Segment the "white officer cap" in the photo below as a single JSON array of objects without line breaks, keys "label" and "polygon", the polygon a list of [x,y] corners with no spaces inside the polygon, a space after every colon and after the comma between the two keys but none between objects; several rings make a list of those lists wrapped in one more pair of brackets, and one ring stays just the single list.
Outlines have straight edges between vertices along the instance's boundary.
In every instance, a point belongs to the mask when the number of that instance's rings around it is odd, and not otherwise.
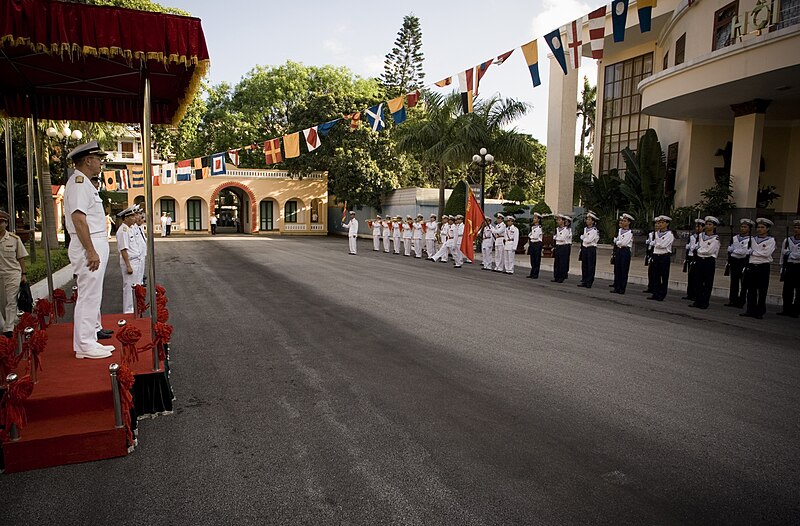
[{"label": "white officer cap", "polygon": [[68,153],[67,158],[70,159],[77,159],[89,155],[97,155],[103,157],[109,155],[100,148],[97,141],[94,140],[76,147]]},{"label": "white officer cap", "polygon": [[570,222],[572,222],[572,218],[569,216],[564,214],[560,214],[559,217]]},{"label": "white officer cap", "polygon": [[664,215],[660,215],[655,218],[655,220],[656,222],[661,221],[668,222],[668,223],[672,221],[672,218],[668,216]]},{"label": "white officer cap", "polygon": [[429,217],[436,218],[437,218],[437,215],[434,213],[433,213],[429,215],[431,216]]},{"label": "white officer cap", "polygon": [[586,214],[586,216],[591,218],[595,221],[599,221],[599,218],[594,212],[590,211]]},{"label": "white officer cap", "polygon": [[[495,218],[497,218],[504,219],[504,218],[503,214],[499,213],[498,212],[495,216]],[[497,228],[499,228],[498,226]]]},{"label": "white officer cap", "polygon": [[620,217],[619,219],[626,219],[632,222],[634,221],[634,217],[629,214],[625,213],[623,213]]},{"label": "white officer cap", "polygon": [[[506,221],[510,221],[514,222],[515,221],[515,217],[512,215],[508,215],[504,217]],[[499,228],[498,226],[497,228]]]},{"label": "white officer cap", "polygon": [[350,211],[349,214],[352,215],[356,215],[356,212],[354,211]]},{"label": "white officer cap", "polygon": [[756,220],[756,224],[763,224],[769,227],[773,226],[774,224],[771,220],[761,217],[763,218],[757,218]]},{"label": "white officer cap", "polygon": [[740,220],[740,224],[746,224],[749,226],[753,226],[756,224],[751,219],[747,218],[743,218],[741,219]]},{"label": "white officer cap", "polygon": [[541,213],[535,212],[533,212],[532,215],[533,217],[537,217],[541,218],[543,217]]},{"label": "white officer cap", "polygon": [[382,218],[380,214],[376,214],[376,218],[379,219],[381,219]]},{"label": "white officer cap", "polygon": [[138,212],[138,205],[133,205],[129,207],[116,214],[118,218],[124,218],[129,216],[134,215]]},{"label": "white officer cap", "polygon": [[693,221],[697,224],[705,225],[705,220],[700,218],[698,218]]},{"label": "white officer cap", "polygon": [[410,215],[406,215],[406,219],[412,219],[414,218]]},{"label": "white officer cap", "polygon": [[464,219],[464,216],[461,214],[457,214],[455,217],[455,219]]},{"label": "white officer cap", "polygon": [[415,217],[420,218],[424,218],[423,214],[420,213]]},{"label": "white officer cap", "polygon": [[449,215],[445,214],[443,216],[442,214],[442,219],[449,219],[450,217]]},{"label": "white officer cap", "polygon": [[704,222],[708,223],[709,222],[714,223],[712,224],[718,225],[721,223],[720,222],[716,217],[712,216],[709,215],[704,218]]}]

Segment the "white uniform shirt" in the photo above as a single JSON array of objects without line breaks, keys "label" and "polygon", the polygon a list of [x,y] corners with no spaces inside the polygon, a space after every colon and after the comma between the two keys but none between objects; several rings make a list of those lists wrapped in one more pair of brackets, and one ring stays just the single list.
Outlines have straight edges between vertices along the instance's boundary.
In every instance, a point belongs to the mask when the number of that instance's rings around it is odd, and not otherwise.
[{"label": "white uniform shirt", "polygon": [[504,249],[507,251],[515,251],[518,245],[519,239],[519,229],[514,225],[506,227]]},{"label": "white uniform shirt", "polygon": [[162,231],[166,231],[167,222],[167,218],[166,216],[162,216],[160,219],[160,222]]},{"label": "white uniform shirt", "polygon": [[458,224],[454,223],[451,227],[451,235],[453,239],[453,247],[460,247],[461,239],[463,236],[465,227],[464,223]]},{"label": "white uniform shirt", "polygon": [[404,222],[402,225],[402,235],[403,239],[411,239],[412,237],[412,226],[407,223],[409,222]]},{"label": "white uniform shirt", "polygon": [[372,235],[375,236],[380,236],[381,234],[381,221],[371,221],[372,229]]},{"label": "white uniform shirt", "polygon": [[455,226],[448,223],[442,225],[440,233],[443,242],[449,247],[453,247],[453,237],[455,234]]},{"label": "white uniform shirt", "polygon": [[672,245],[675,239],[673,233],[669,230],[662,232],[655,232],[653,243],[653,254],[658,255],[671,254],[672,250]]},{"label": "white uniform shirt", "polygon": [[712,257],[717,258],[720,247],[719,237],[716,235],[707,236],[704,232],[699,235],[699,241],[697,249],[697,255],[702,258]]},{"label": "white uniform shirt", "polygon": [[585,227],[583,233],[580,237],[583,247],[596,247],[600,239],[599,232],[596,227]]},{"label": "white uniform shirt", "polygon": [[629,229],[618,229],[618,236],[613,240],[617,247],[622,248],[631,248],[633,244],[633,232]]},{"label": "white uniform shirt", "polygon": [[76,236],[76,232],[72,217],[72,212],[79,211],[85,214],[90,235],[99,234],[106,234],[106,217],[101,197],[88,177],[79,170],[75,170],[67,183],[64,195],[64,206],[66,227],[69,235]]},{"label": "white uniform shirt", "polygon": [[788,240],[788,248],[784,249],[784,254],[788,254],[788,262],[793,263],[800,263],[800,240],[793,237],[789,237]]},{"label": "white uniform shirt", "polygon": [[396,221],[392,223],[392,233],[393,237],[399,239],[401,236],[401,223],[397,221]]},{"label": "white uniform shirt", "polygon": [[694,252],[698,247],[699,234],[695,233],[694,233],[689,236],[689,240],[686,246],[687,253]]},{"label": "white uniform shirt", "polygon": [[359,224],[357,219],[353,218],[347,223],[343,223],[344,227],[348,228],[348,235],[351,237],[357,237]]},{"label": "white uniform shirt", "polygon": [[506,225],[503,223],[496,223],[492,225],[492,231],[494,235],[495,241],[495,246],[503,246],[505,241]]},{"label": "white uniform shirt", "polygon": [[751,236],[735,235],[732,241],[728,248],[728,252],[734,259],[743,259],[748,255],[751,243]]},{"label": "white uniform shirt", "polygon": [[12,273],[21,272],[21,267],[18,260],[29,255],[21,240],[16,234],[6,231],[5,235],[0,240],[0,273]]},{"label": "white uniform shirt", "polygon": [[[116,235],[118,249],[120,253],[124,250],[127,250],[129,260],[133,261],[141,258],[140,243],[137,239],[138,234],[136,225],[129,226],[124,224],[118,228]],[[124,265],[124,259],[120,259],[120,263]]]},{"label": "white uniform shirt", "polygon": [[390,227],[390,222],[383,220],[380,224],[382,229],[382,233],[383,237],[389,237],[391,232]]},{"label": "white uniform shirt", "polygon": [[754,235],[749,262],[752,264],[772,263],[773,259],[772,255],[776,248],[775,238],[768,236],[765,239]]},{"label": "white uniform shirt", "polygon": [[430,221],[426,223],[425,239],[435,239],[436,231],[438,226],[436,221]]},{"label": "white uniform shirt", "polygon": [[136,229],[136,237],[139,244],[139,251],[142,258],[146,258],[147,254],[147,239],[144,230],[141,225],[135,225],[132,227]]},{"label": "white uniform shirt", "polygon": [[412,234],[412,238],[415,239],[422,239],[423,237],[423,223],[421,222],[417,222],[415,221],[412,226],[413,231]]},{"label": "white uniform shirt", "polygon": [[490,249],[494,244],[494,237],[492,233],[492,229],[491,226],[484,226],[482,229],[482,247]]},{"label": "white uniform shirt", "polygon": [[541,225],[533,225],[531,228],[530,237],[529,235],[530,242],[541,242],[543,238],[543,231]]},{"label": "white uniform shirt", "polygon": [[571,244],[572,240],[572,232],[571,228],[565,227],[557,227],[554,237],[555,243],[557,245],[564,245]]},{"label": "white uniform shirt", "polygon": [[445,243],[448,237],[449,229],[449,223],[444,221],[441,225],[439,232],[440,234],[440,242]]}]

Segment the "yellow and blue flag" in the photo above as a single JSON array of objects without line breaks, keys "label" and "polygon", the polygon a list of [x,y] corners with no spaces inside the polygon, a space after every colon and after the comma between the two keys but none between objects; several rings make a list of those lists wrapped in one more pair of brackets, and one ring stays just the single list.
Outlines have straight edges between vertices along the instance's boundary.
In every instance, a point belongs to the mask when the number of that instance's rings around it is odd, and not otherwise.
[{"label": "yellow and blue flag", "polygon": [[538,67],[538,47],[537,40],[535,40],[521,46],[522,51],[529,69],[533,84],[534,87],[539,86],[541,83]]}]

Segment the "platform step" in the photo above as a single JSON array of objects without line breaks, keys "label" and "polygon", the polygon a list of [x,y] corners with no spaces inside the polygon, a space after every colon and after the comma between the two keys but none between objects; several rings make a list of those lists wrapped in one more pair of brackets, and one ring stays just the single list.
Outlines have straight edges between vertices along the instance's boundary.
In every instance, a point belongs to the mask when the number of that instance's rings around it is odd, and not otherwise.
[{"label": "platform step", "polygon": [[78,419],[73,415],[28,422],[22,431],[22,438],[17,441],[3,441],[3,450],[5,473],[12,473],[61,465],[85,462],[124,456],[128,453],[125,429],[118,429],[114,427],[113,411],[104,410],[84,411]]}]

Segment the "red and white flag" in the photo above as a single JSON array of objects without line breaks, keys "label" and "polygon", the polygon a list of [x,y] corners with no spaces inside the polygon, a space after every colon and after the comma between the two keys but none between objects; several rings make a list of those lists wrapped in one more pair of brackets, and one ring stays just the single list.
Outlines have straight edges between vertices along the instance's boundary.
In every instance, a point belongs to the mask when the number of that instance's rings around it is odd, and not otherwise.
[{"label": "red and white flag", "polygon": [[493,59],[491,59],[486,61],[475,67],[475,74],[474,87],[473,94],[474,92],[474,97],[478,97],[479,86],[480,80],[485,74],[489,67],[493,63]]},{"label": "red and white flag", "polygon": [[406,94],[406,104],[408,108],[413,108],[418,104],[420,97],[420,90],[414,90],[416,91]]},{"label": "red and white flag", "polygon": [[239,165],[239,149],[232,149],[227,152],[231,160],[232,164],[238,167]]},{"label": "red and white flag", "polygon": [[303,130],[303,132],[307,146],[309,152],[313,151],[321,146],[321,141],[316,126]]},{"label": "red and white flag", "polygon": [[514,49],[511,50],[506,52],[497,57],[494,61],[494,64],[498,66],[503,64],[510,56],[513,53]]},{"label": "red and white flag", "polygon": [[567,39],[568,55],[567,54],[568,60],[567,60],[570,69],[579,70],[583,43],[581,39],[582,18],[573,21],[565,26]]},{"label": "red and white flag", "polygon": [[593,59],[598,60],[603,59],[605,28],[606,6],[603,6],[588,14],[589,35]]}]

